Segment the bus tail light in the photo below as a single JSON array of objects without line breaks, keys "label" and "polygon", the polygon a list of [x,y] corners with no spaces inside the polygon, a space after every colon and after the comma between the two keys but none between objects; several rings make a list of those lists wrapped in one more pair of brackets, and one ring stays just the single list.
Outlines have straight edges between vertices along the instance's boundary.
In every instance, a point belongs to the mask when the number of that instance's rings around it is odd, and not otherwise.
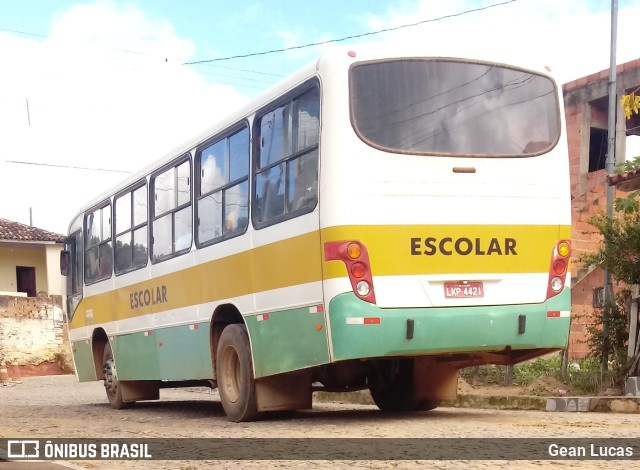
[{"label": "bus tail light", "polygon": [[336,260],[341,261],[345,264],[353,292],[362,300],[375,304],[375,296],[369,259],[368,252],[364,244],[358,241],[338,241],[325,243],[325,261],[329,261]]},{"label": "bus tail light", "polygon": [[571,250],[570,242],[566,240],[561,240],[556,243],[553,249],[552,254],[549,272],[547,292],[546,298],[548,299],[560,293],[565,284],[568,269]]}]

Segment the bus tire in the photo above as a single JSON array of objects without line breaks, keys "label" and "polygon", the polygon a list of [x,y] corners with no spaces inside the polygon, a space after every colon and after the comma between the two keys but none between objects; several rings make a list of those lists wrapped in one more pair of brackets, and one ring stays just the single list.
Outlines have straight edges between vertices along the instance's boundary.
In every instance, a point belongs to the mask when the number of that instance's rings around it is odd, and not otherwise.
[{"label": "bus tire", "polygon": [[442,401],[436,400],[424,400],[420,402],[416,408],[416,410],[423,411],[430,411],[440,406],[441,402]]},{"label": "bus tire", "polygon": [[116,409],[124,409],[129,407],[132,403],[123,401],[122,392],[117,375],[116,367],[110,343],[105,344],[103,356],[103,374],[105,391],[110,404],[111,408]]},{"label": "bus tire", "polygon": [[374,402],[382,412],[401,412],[414,411],[420,409],[422,401],[416,398],[413,389],[413,363],[410,361],[401,361],[399,371],[392,381],[370,386],[370,392]]},{"label": "bus tire", "polygon": [[257,401],[250,344],[245,325],[239,324],[230,324],[224,328],[218,344],[216,357],[218,386],[221,402],[228,419],[235,422],[252,421],[257,419],[260,415],[257,408]]}]

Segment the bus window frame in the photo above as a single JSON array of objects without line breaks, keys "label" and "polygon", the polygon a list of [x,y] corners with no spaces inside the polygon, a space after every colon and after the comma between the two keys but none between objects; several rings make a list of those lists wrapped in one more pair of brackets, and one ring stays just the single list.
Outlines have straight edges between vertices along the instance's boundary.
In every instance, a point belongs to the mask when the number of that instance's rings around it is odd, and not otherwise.
[{"label": "bus window frame", "polygon": [[[217,192],[223,192],[230,188],[239,185],[244,178],[240,178],[226,183],[207,193],[200,194],[202,180],[201,173],[201,162],[202,152],[213,145],[229,138],[244,129],[246,129],[249,135],[249,143],[247,149],[248,156],[246,181],[249,186],[251,186],[252,164],[252,125],[246,118],[229,126],[203,142],[196,147],[194,152],[193,163],[193,207],[194,223],[192,229],[195,245],[197,249],[213,245],[242,235],[247,232],[251,215],[251,188],[249,188],[249,192],[247,197],[248,213],[248,218],[247,223],[243,230],[229,233],[201,242],[199,238],[199,226],[200,222],[199,205],[199,201],[208,196]],[[229,155],[227,155],[227,163],[229,163]]]},{"label": "bus window frame", "polygon": [[[150,257],[150,231],[149,227],[150,223],[150,200],[149,183],[145,177],[128,186],[114,195],[113,200],[113,219],[112,228],[113,232],[112,239],[115,245],[117,237],[128,232],[134,232],[145,225],[147,226],[147,255],[145,264],[137,267],[133,267],[120,271],[116,270],[116,248],[114,245],[113,254],[113,266],[115,276],[123,275],[143,268],[148,266]],[[117,222],[116,203],[117,199],[128,194],[134,195],[132,193],[145,186],[147,190],[146,207],[147,217],[144,224],[135,225],[131,225],[129,229],[119,233],[116,232]],[[133,211],[131,214],[131,224],[133,224]]]},{"label": "bus window frame", "polygon": [[[114,269],[113,234],[113,206],[111,196],[85,211],[83,217],[83,224],[82,228],[83,236],[83,282],[86,287],[112,278],[114,273]],[[98,210],[101,210],[107,207],[109,207],[110,226],[109,237],[106,241],[101,239],[97,245],[98,247],[98,258],[99,260],[100,246],[107,243],[111,243],[111,268],[108,276],[94,278],[89,280],[86,271],[87,250],[94,247],[93,246],[89,247],[89,238],[87,235],[87,220],[90,214]],[[102,223],[100,227],[101,235],[103,230]]]},{"label": "bus window frame", "polygon": [[[315,76],[309,79],[258,109],[254,115],[252,130],[251,181],[251,205],[250,209],[252,225],[255,229],[259,230],[315,211],[319,203],[319,171],[321,154],[320,146],[322,131],[322,87],[319,77]],[[314,88],[318,90],[318,143],[301,150],[296,151],[274,162],[268,164],[261,168],[260,161],[261,120],[269,113],[282,106],[286,106],[295,100]],[[284,184],[286,189],[288,184],[287,177],[287,162],[300,158],[314,151],[317,151],[318,167],[318,180],[315,205],[305,206],[299,209],[279,215],[264,221],[257,221],[257,190],[256,186],[258,174],[270,168],[274,168],[284,163],[285,167]],[[286,202],[286,191],[285,193],[285,204]]]},{"label": "bus window frame", "polygon": [[[194,239],[194,232],[193,227],[194,223],[193,200],[193,162],[191,157],[191,151],[189,150],[158,168],[149,175],[148,198],[148,231],[149,258],[152,265],[183,255],[191,251]],[[190,206],[191,206],[191,243],[188,247],[157,258],[154,257],[153,248],[154,242],[153,223],[160,218],[170,214],[174,214]],[[178,167],[185,162],[189,162],[189,175],[190,179],[189,190],[189,203],[185,204],[179,205],[161,214],[161,216],[156,216],[155,211],[155,182],[158,176],[170,169]],[[172,244],[175,244],[175,231],[174,222],[172,218]],[[176,187],[176,202],[178,197]]]},{"label": "bus window frame", "polygon": [[[560,104],[562,100],[558,84],[554,78],[544,73],[526,68],[490,61],[444,57],[397,57],[392,59],[382,59],[364,60],[351,64],[348,69],[348,89],[349,117],[352,129],[361,141],[370,147],[387,153],[419,156],[465,158],[475,158],[479,159],[486,158],[532,158],[552,152],[558,144],[562,138],[564,127],[562,123],[562,112]],[[357,124],[354,108],[353,87],[353,70],[361,66],[373,65],[391,62],[443,62],[489,66],[493,66],[508,70],[526,73],[547,79],[553,86],[556,121],[557,126],[555,140],[549,143],[547,147],[533,152],[523,153],[487,153],[483,154],[427,151],[416,151],[404,149],[389,148],[371,140],[362,133]]]},{"label": "bus window frame", "polygon": [[[65,249],[69,254],[69,266],[70,270],[67,276],[67,281],[65,291],[66,299],[66,308],[68,321],[72,319],[75,313],[75,309],[84,295],[84,245],[83,241],[84,233],[84,226],[72,232],[65,238],[64,245]],[[78,290],[76,292],[75,289],[77,283]]]}]

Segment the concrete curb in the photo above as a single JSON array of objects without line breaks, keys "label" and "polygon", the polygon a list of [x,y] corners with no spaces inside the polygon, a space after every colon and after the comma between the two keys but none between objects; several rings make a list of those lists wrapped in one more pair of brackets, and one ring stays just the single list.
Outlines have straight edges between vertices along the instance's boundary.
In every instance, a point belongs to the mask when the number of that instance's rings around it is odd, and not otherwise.
[{"label": "concrete curb", "polygon": [[[441,406],[448,407],[488,409],[515,410],[562,411],[629,413],[640,413],[640,397],[550,397],[528,396],[491,396],[464,394],[459,394],[456,400],[443,402]],[[354,392],[314,392],[314,400],[321,402],[329,402],[367,405],[375,405],[368,390]]]}]

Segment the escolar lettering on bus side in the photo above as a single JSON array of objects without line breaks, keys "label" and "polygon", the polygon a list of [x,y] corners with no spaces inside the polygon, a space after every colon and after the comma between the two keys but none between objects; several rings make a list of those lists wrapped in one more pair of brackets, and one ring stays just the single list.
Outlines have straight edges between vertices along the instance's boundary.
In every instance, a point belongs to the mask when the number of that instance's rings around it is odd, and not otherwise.
[{"label": "escolar lettering on bus side", "polygon": [[130,307],[132,310],[138,308],[167,302],[167,287],[163,285],[155,288],[147,289],[136,291],[130,294]]}]

